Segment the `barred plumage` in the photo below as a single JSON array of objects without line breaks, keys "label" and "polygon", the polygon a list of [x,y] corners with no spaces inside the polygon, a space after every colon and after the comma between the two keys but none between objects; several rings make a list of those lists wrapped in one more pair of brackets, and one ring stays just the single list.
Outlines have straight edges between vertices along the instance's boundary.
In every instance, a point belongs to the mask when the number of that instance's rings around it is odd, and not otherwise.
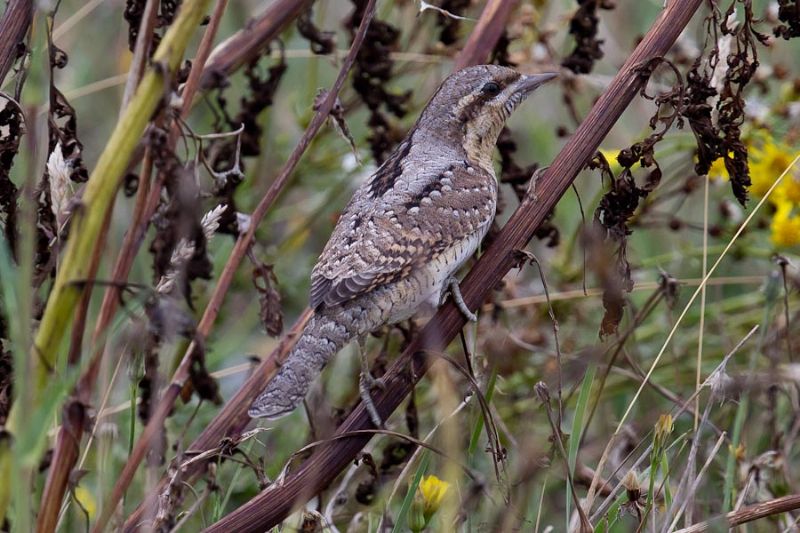
[{"label": "barred plumage", "polygon": [[310,385],[331,357],[347,343],[385,325],[410,318],[425,301],[437,305],[453,274],[476,250],[494,218],[497,198],[497,185],[491,160],[496,140],[509,114],[533,89],[554,75],[523,76],[509,68],[487,65],[468,68],[451,75],[437,91],[404,141],[372,176],[360,186],[342,214],[312,273],[310,304],[316,311],[282,368],[250,409],[250,416],[275,418],[291,412],[302,400]]}]

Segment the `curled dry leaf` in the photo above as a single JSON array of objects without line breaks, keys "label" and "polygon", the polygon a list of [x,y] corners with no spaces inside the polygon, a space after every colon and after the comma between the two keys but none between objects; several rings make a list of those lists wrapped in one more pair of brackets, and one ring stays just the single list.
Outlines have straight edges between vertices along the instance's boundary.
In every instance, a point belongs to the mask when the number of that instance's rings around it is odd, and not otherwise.
[{"label": "curled dry leaf", "polygon": [[336,36],[335,32],[329,31],[323,31],[316,27],[313,21],[313,10],[311,7],[298,17],[297,24],[298,31],[303,37],[309,41],[310,47],[313,53],[319,55],[326,55],[330,54],[335,50]]},{"label": "curled dry leaf", "polygon": [[[383,162],[397,143],[405,136],[405,132],[393,127],[385,113],[381,111],[382,107],[397,118],[401,118],[408,113],[407,105],[412,94],[411,90],[400,93],[393,92],[385,86],[393,78],[394,61],[390,55],[397,47],[401,32],[389,23],[374,18],[368,28],[365,42],[358,52],[352,76],[352,87],[370,110],[368,125],[371,131],[368,138],[375,161],[379,164]],[[351,0],[355,7],[353,14],[347,24],[350,34],[354,36],[361,21],[367,4],[367,0]]]},{"label": "curled dry leaf", "polygon": [[0,222],[3,226],[5,235],[11,250],[16,249],[16,231],[17,189],[10,177],[10,171],[19,148],[19,144],[23,131],[23,117],[19,106],[7,96],[0,94],[0,120]]},{"label": "curled dry leaf", "polygon": [[591,71],[595,62],[603,57],[603,52],[601,48],[603,41],[597,38],[599,24],[598,9],[612,10],[615,6],[610,0],[578,0],[579,7],[571,19],[569,32],[575,39],[575,48],[562,62],[562,66],[578,74],[587,74]]},{"label": "curled dry leaf", "polygon": [[269,335],[275,337],[281,334],[283,327],[283,320],[281,306],[281,297],[277,278],[273,270],[273,266],[257,260],[250,254],[254,264],[253,275],[253,284],[259,295],[260,313],[260,317],[262,324]]},{"label": "curled dry leaf", "polygon": [[800,4],[795,0],[778,0],[778,19],[783,23],[776,26],[773,30],[774,35],[787,40],[791,38],[800,37]]}]

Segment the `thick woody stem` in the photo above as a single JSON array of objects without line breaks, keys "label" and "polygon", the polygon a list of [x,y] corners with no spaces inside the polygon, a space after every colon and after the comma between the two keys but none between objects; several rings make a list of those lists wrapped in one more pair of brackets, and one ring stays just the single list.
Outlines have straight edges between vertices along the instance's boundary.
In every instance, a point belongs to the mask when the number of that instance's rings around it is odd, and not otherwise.
[{"label": "thick woody stem", "polygon": [[[370,0],[347,56],[331,89],[287,161],[274,181],[252,213],[248,230],[238,238],[211,296],[196,331],[198,337],[203,338],[209,334],[235,273],[253,242],[257,228],[269,209],[288,183],[296,166],[329,115],[366,36],[366,32],[374,15],[376,0]],[[120,500],[130,481],[172,408],[183,386],[188,379],[196,343],[192,342],[187,349],[167,388],[133,449],[113,490],[110,504],[111,508]],[[94,530],[100,531],[109,517],[103,515]],[[136,509],[137,523],[142,519],[142,511]]]},{"label": "thick woody stem", "polygon": [[[465,302],[470,309],[477,309],[491,290],[515,264],[517,251],[525,247],[538,227],[597,149],[600,143],[646,81],[639,68],[654,58],[662,56],[668,51],[700,5],[703,0],[670,0],[647,34],[628,59],[606,90],[537,184],[535,197],[524,200],[492,244],[468,274],[461,286]],[[343,423],[329,443],[323,445],[291,475],[281,482],[269,487],[247,503],[206,530],[215,533],[230,531],[253,532],[267,530],[277,525],[295,509],[325,487],[352,462],[371,437],[362,433],[342,437],[353,432],[372,428],[369,416],[361,403]],[[451,302],[439,310],[383,377],[386,387],[372,398],[384,421],[399,406],[431,364],[424,353],[443,350],[462,328],[465,321],[463,314]]]},{"label": "thick woody stem", "polygon": [[206,89],[215,85],[215,80],[224,79],[240,67],[258,56],[261,52],[272,40],[275,34],[275,28],[282,28],[295,19],[311,5],[314,0],[279,0],[271,4],[263,14],[252,20],[243,28],[215,49],[202,75],[200,82],[201,87]]},{"label": "thick woody stem", "polygon": [[486,61],[506,27],[511,12],[517,3],[517,0],[488,0],[474,30],[470,35],[466,43],[454,62],[453,71],[457,70]]},{"label": "thick woody stem", "polygon": [[[293,346],[295,340],[312,314],[310,309],[306,309],[277,349],[265,357],[250,377],[187,449],[192,452],[199,452],[216,447],[223,438],[241,433],[251,420],[247,413],[250,404],[263,389],[266,383],[273,377]],[[469,40],[481,44],[480,48],[474,45],[466,60],[462,57],[467,52],[463,52],[456,60],[465,66],[482,62],[499,39],[500,32],[491,29],[498,27],[503,28],[507,20],[498,18],[498,13],[510,14],[510,7],[504,8],[503,4],[513,5],[516,0],[490,0]],[[154,505],[157,494],[153,494],[146,499],[125,522],[124,531],[134,531],[143,522],[145,509]],[[182,472],[183,480],[191,480],[203,471],[205,464],[200,462],[194,462]],[[167,482],[163,477],[155,492],[159,494]],[[492,32],[484,35],[483,31]]]},{"label": "thick woody stem", "polygon": [[18,56],[19,46],[22,42],[32,22],[33,0],[9,0],[0,22],[0,86],[4,80]]}]

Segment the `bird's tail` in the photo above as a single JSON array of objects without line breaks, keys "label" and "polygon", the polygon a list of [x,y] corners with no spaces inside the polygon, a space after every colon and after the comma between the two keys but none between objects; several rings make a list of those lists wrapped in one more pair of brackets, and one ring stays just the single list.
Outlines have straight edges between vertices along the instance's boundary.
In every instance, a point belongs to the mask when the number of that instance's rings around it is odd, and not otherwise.
[{"label": "bird's tail", "polygon": [[278,372],[251,406],[247,414],[254,418],[276,419],[289,414],[301,403],[311,385],[318,376],[331,357],[354,337],[348,328],[322,313],[314,316],[304,329],[294,348]]}]

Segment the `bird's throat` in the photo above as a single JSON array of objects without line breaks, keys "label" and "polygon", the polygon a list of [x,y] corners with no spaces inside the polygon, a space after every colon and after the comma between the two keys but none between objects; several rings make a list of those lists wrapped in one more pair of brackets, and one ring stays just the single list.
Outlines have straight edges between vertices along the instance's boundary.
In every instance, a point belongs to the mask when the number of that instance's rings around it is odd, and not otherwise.
[{"label": "bird's throat", "polygon": [[493,175],[494,173],[492,162],[492,158],[499,134],[503,126],[503,122],[500,118],[482,116],[471,119],[465,123],[465,132],[462,146],[470,162],[480,167]]}]

